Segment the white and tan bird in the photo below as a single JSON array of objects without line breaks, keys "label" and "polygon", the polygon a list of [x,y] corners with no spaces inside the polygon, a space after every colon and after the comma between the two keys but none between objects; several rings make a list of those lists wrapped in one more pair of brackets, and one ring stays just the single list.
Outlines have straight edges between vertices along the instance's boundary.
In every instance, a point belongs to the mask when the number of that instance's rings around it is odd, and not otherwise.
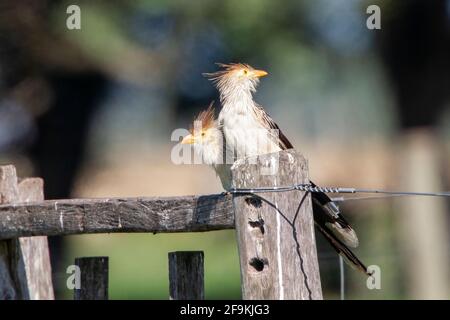
[{"label": "white and tan bird", "polygon": [[[260,78],[267,75],[265,71],[257,70],[246,64],[218,64],[223,69],[217,72],[204,74],[213,81],[219,91],[222,108],[215,126],[223,135],[228,149],[238,158],[259,155],[293,148],[293,146],[273,120],[260,105],[253,100],[253,94],[256,90]],[[315,225],[340,255],[344,257],[350,265],[368,274],[367,268],[352,252],[348,247],[358,247],[358,239],[354,230],[340,213],[338,208],[325,193],[315,193],[312,196]],[[230,179],[230,173],[224,175]],[[231,168],[225,166],[225,171]],[[228,186],[230,180],[226,180]]]},{"label": "white and tan bird", "polygon": [[202,163],[211,166],[215,171],[221,182],[224,189],[229,190],[231,186],[231,169],[232,161],[227,161],[227,155],[232,154],[226,151],[227,145],[225,142],[222,130],[215,118],[213,104],[212,102],[207,109],[199,113],[190,129],[190,134],[184,137],[181,143],[192,145],[195,152],[202,158]]}]

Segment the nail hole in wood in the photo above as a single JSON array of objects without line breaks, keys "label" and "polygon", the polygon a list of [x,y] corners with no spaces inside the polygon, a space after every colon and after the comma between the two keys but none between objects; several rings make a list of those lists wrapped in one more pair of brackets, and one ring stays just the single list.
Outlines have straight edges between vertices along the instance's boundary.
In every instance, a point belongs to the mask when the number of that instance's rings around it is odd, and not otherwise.
[{"label": "nail hole in wood", "polygon": [[252,206],[256,208],[260,208],[262,205],[262,201],[259,199],[255,197],[249,197],[245,199],[246,204],[250,206]]},{"label": "nail hole in wood", "polygon": [[267,261],[267,260],[255,257],[250,260],[249,265],[253,267],[256,271],[260,272],[264,270],[265,265],[268,264]]},{"label": "nail hole in wood", "polygon": [[259,228],[262,234],[266,233],[265,232],[264,224],[264,220],[262,218],[258,218],[260,219],[256,221],[250,221],[248,222],[251,227],[255,228]]}]

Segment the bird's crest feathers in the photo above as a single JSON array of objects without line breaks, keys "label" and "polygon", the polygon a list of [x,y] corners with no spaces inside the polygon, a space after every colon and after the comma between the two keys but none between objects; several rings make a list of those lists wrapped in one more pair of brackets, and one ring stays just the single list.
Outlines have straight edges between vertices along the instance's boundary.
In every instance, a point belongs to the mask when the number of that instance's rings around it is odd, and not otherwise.
[{"label": "bird's crest feathers", "polygon": [[[214,101],[210,103],[210,104],[206,110],[201,111],[195,119],[194,122],[200,122],[202,131],[205,131],[215,126],[215,110],[213,106],[214,105]],[[190,131],[192,135],[194,132],[194,126],[191,126]]]},{"label": "bird's crest feathers", "polygon": [[234,71],[245,69],[249,70],[253,70],[253,69],[250,65],[242,63],[231,63],[227,64],[221,63],[217,63],[215,64],[224,69],[216,72],[210,73],[203,73],[203,77],[204,76],[214,82],[218,81],[218,80],[224,76],[229,74]]}]

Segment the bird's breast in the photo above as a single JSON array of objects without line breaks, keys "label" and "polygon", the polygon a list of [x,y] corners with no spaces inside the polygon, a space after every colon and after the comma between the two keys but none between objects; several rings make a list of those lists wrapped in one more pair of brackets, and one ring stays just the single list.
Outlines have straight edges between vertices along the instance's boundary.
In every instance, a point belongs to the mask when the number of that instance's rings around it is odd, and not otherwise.
[{"label": "bird's breast", "polygon": [[234,151],[237,158],[240,158],[279,151],[279,148],[270,135],[270,132],[254,117],[253,113],[242,114],[238,112],[234,113],[226,113],[219,119],[223,127],[223,130],[226,141],[230,148],[230,149]]}]

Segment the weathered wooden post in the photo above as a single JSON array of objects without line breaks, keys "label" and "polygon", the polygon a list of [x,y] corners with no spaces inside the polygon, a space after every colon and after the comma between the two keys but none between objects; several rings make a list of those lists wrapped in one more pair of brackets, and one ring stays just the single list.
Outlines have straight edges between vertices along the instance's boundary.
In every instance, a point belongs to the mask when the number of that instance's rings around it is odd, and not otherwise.
[{"label": "weathered wooden post", "polygon": [[183,252],[169,252],[169,292],[171,300],[204,300],[204,255],[203,251],[185,251]]},{"label": "weathered wooden post", "polygon": [[74,288],[74,300],[108,300],[109,265],[109,257],[83,257],[75,259],[75,265],[79,267],[80,275],[80,289]]},{"label": "weathered wooden post", "polygon": [[[47,237],[42,236],[38,237],[31,237],[0,241],[0,300],[9,299],[27,299],[36,300],[45,299],[49,300],[54,298],[51,276],[51,268],[49,256]],[[27,178],[18,183],[15,166],[9,165],[7,166],[0,166],[0,204],[30,202],[43,200],[43,181],[38,178]]]},{"label": "weathered wooden post", "polygon": [[[275,192],[259,193],[255,196],[248,194],[234,196],[235,220],[241,267],[242,295],[243,299],[322,299],[322,295],[310,195],[299,191],[290,191],[286,192]],[[286,186],[309,182],[307,162],[304,157],[292,150],[242,159],[235,163],[232,169],[233,179],[233,185],[237,188],[248,188]]]}]

